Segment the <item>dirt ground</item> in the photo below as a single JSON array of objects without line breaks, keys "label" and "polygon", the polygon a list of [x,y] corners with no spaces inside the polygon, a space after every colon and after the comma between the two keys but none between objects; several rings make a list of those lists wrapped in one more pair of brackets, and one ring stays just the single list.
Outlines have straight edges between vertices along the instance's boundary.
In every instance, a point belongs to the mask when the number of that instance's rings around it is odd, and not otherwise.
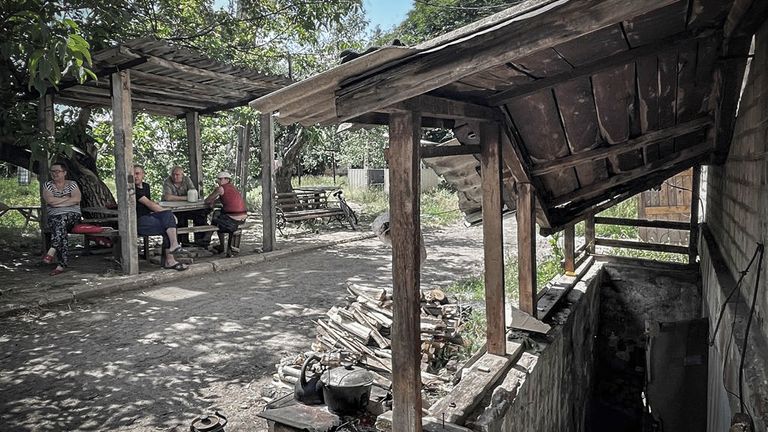
[{"label": "dirt ground", "polygon": [[[279,260],[192,278],[132,292],[0,318],[1,333],[0,340],[0,419],[6,431],[186,431],[194,417],[220,409],[229,419],[228,431],[266,430],[266,424],[256,416],[264,408],[260,389],[269,383],[280,357],[308,350],[314,336],[313,321],[344,298],[346,281],[375,286],[391,286],[391,250],[374,238],[283,257]],[[424,233],[428,257],[422,270],[422,287],[446,285],[463,277],[480,273],[482,262],[482,228],[457,226]],[[514,219],[505,219],[506,251],[513,254],[516,249]]]}]

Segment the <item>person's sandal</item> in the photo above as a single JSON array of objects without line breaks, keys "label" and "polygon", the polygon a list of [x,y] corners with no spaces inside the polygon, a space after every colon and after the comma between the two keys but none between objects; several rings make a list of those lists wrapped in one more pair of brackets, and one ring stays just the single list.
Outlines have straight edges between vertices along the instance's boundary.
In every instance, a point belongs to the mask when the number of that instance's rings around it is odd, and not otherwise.
[{"label": "person's sandal", "polygon": [[186,253],[187,251],[187,249],[186,251],[180,243],[176,248],[170,251],[170,253],[174,254],[181,253]]},{"label": "person's sandal", "polygon": [[188,269],[188,266],[180,262],[176,262],[174,265],[170,266],[163,266],[163,268],[168,269],[173,269],[179,271],[183,271]]},{"label": "person's sandal", "polygon": [[64,273],[65,270],[66,269],[57,267],[58,268],[56,268],[50,272],[50,276],[56,276],[60,274]]}]

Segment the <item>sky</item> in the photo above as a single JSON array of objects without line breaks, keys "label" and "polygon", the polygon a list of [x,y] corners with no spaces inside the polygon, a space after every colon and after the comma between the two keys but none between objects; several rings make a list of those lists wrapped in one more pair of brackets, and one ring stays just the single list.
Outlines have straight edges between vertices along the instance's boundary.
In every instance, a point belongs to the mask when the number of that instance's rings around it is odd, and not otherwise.
[{"label": "sky", "polygon": [[387,30],[400,23],[406,16],[408,11],[412,8],[413,0],[364,0],[363,2],[365,13],[370,22],[371,29],[378,24],[383,30]]}]

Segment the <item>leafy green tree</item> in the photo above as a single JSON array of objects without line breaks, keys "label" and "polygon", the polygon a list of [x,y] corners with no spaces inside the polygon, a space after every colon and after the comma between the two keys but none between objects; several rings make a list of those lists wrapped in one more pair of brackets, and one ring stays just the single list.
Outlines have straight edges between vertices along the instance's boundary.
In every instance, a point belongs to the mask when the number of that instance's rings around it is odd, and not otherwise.
[{"label": "leafy green tree", "polygon": [[407,44],[413,45],[438,36],[468,24],[522,2],[521,0],[417,0],[404,21],[388,37],[397,37]]},{"label": "leafy green tree", "polygon": [[[57,135],[55,139],[43,139],[36,132],[36,102],[43,89],[56,86],[64,79],[86,80],[91,77],[90,53],[118,42],[142,36],[153,35],[196,50],[217,60],[244,65],[268,73],[290,73],[295,76],[305,76],[325,61],[324,51],[311,56],[323,45],[320,36],[326,33],[346,34],[358,30],[347,24],[361,22],[360,0],[309,2],[302,0],[238,0],[221,9],[214,0],[131,0],[124,2],[105,2],[93,0],[4,0],[0,15],[0,159],[22,166],[29,164],[29,149],[43,151],[53,158],[69,159],[76,175],[101,184],[100,203],[113,198],[104,195],[106,188],[96,175],[99,168],[109,167],[109,160],[99,165],[96,160],[109,146],[103,140],[112,134],[102,123],[110,119],[98,110],[75,110],[66,115],[57,110]],[[159,143],[177,143],[161,149],[167,160],[177,161],[186,153],[182,122],[139,115],[136,120],[138,154],[140,159]],[[227,113],[211,121],[203,120],[203,140],[211,147],[203,149],[205,156],[228,155],[218,150],[232,142],[231,125],[243,115]],[[224,158],[206,166],[223,167],[228,158]],[[99,141],[90,134],[97,130]],[[164,127],[152,130],[158,123]]]}]

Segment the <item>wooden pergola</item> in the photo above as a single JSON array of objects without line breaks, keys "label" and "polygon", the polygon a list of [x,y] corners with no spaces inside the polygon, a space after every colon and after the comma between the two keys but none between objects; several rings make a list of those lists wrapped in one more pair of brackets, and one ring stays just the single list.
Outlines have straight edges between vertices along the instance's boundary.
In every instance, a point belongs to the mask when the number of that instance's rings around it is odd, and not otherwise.
[{"label": "wooden pergola", "polygon": [[759,0],[531,0],[415,47],[385,47],[254,101],[251,106],[264,113],[277,112],[280,123],[323,124],[353,123],[389,125],[390,209],[392,219],[394,307],[393,348],[394,431],[421,431],[422,406],[419,367],[419,246],[413,239],[420,237],[419,160],[433,150],[420,148],[421,128],[470,125],[480,139],[479,146],[465,141],[440,153],[478,155],[481,163],[487,329],[487,349],[490,354],[505,355],[506,343],[501,203],[517,210],[520,310],[537,317],[535,225],[545,234],[566,230],[566,267],[573,271],[574,224],[635,194],[654,186],[677,173],[704,163],[718,163],[728,151],[751,35],[741,31],[759,10]]},{"label": "wooden pergola", "polygon": [[[135,204],[135,190],[133,174],[132,112],[137,111],[186,119],[188,141],[190,178],[202,195],[203,185],[200,131],[200,116],[245,105],[254,99],[290,84],[287,78],[266,75],[244,68],[218,62],[187,49],[171,45],[165,41],[152,38],[144,38],[123,43],[93,54],[93,68],[98,78],[81,84],[75,81],[65,82],[42,98],[40,106],[40,128],[53,136],[53,103],[85,107],[112,107],[115,140],[116,178],[118,210],[118,227],[121,239],[122,267],[125,274],[138,274],[138,261]],[[264,234],[265,250],[271,250],[274,243],[274,232],[270,235]],[[244,153],[238,158],[241,166],[247,166],[248,148],[244,145]]]}]

